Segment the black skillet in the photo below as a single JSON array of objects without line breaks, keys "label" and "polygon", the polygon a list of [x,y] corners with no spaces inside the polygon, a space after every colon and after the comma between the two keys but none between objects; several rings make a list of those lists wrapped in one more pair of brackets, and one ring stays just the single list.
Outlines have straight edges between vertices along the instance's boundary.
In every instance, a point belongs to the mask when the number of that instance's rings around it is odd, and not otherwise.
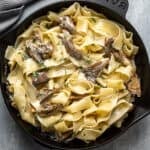
[{"label": "black skillet", "polygon": [[31,23],[33,19],[45,14],[50,10],[55,11],[59,11],[61,8],[70,6],[74,1],[72,0],[44,0],[33,5],[27,7],[24,11],[19,21],[8,31],[0,37],[0,48],[1,56],[0,60],[1,88],[2,94],[6,105],[11,115],[18,124],[25,130],[27,134],[38,142],[53,149],[55,148],[58,149],[70,150],[73,149],[86,149],[99,148],[102,144],[106,144],[122,134],[130,127],[137,122],[148,115],[150,112],[150,97],[149,99],[150,92],[149,87],[150,89],[150,69],[148,57],[145,47],[139,35],[132,25],[125,19],[125,17],[128,7],[128,0],[74,0],[80,2],[81,5],[85,5],[97,11],[105,14],[108,18],[116,21],[124,25],[128,31],[133,32],[134,43],[140,47],[139,52],[136,58],[137,72],[141,79],[142,94],[142,98],[135,98],[135,107],[134,111],[130,113],[128,118],[125,121],[120,129],[111,128],[99,138],[96,141],[89,144],[86,144],[78,140],[75,140],[67,144],[63,143],[59,143],[54,140],[52,134],[41,133],[39,129],[35,128],[22,120],[18,115],[17,111],[10,106],[10,101],[6,87],[6,77],[9,71],[6,60],[4,59],[4,55],[7,45],[13,45],[18,35],[22,33]]}]

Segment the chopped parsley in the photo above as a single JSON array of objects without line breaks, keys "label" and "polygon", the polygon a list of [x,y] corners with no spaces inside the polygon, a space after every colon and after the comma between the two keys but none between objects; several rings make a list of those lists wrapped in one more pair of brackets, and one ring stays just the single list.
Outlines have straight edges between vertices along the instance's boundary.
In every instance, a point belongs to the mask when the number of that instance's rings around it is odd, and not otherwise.
[{"label": "chopped parsley", "polygon": [[22,59],[25,60],[29,58],[27,54],[25,53],[21,53],[22,55]]},{"label": "chopped parsley", "polygon": [[46,67],[43,61],[41,62],[40,63],[41,67]]},{"label": "chopped parsley", "polygon": [[92,60],[88,58],[85,59],[86,63],[91,64],[92,62]]},{"label": "chopped parsley", "polygon": [[32,73],[33,77],[37,78],[39,74],[38,73],[37,71],[36,71]]},{"label": "chopped parsley", "polygon": [[81,66],[79,66],[78,69],[81,70],[84,68]]}]

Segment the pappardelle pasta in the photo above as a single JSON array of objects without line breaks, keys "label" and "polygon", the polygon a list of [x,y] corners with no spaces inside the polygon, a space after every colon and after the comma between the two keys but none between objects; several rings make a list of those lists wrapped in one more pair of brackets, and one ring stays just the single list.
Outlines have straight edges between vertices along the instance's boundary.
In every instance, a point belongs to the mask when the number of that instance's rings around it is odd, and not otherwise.
[{"label": "pappardelle pasta", "polygon": [[95,140],[105,132],[109,128],[112,126],[121,127],[124,120],[133,108],[133,101],[135,96],[141,97],[140,80],[136,72],[136,68],[134,58],[138,51],[138,47],[133,44],[132,33],[128,31],[121,25],[108,19],[103,15],[77,3],[75,3],[68,8],[63,10],[58,13],[54,12],[50,12],[45,16],[43,16],[33,21],[32,25],[23,33],[18,37],[14,46],[8,46],[5,55],[6,58],[10,67],[10,72],[7,77],[8,83],[8,89],[11,95],[12,105],[14,107],[19,111],[22,119],[36,127],[40,127],[42,132],[54,132],[56,136],[57,141],[64,142],[70,141],[76,138],[81,140],[87,143]]}]

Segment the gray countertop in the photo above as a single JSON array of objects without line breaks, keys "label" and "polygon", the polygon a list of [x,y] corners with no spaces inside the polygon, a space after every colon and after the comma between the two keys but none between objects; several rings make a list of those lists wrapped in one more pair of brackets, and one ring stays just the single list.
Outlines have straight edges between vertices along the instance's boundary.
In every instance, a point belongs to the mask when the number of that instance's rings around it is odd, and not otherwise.
[{"label": "gray countertop", "polygon": [[[0,97],[0,150],[46,150],[48,149],[41,146],[28,137],[16,124],[10,116],[4,103],[1,94]],[[105,145],[100,148],[100,150],[150,150],[150,116],[148,116],[138,123],[132,127],[124,134],[116,140],[115,140],[109,144]],[[129,0],[129,9],[127,15],[128,20],[131,22],[140,34],[145,44],[148,51],[150,57],[150,5],[150,1],[148,0]]]}]

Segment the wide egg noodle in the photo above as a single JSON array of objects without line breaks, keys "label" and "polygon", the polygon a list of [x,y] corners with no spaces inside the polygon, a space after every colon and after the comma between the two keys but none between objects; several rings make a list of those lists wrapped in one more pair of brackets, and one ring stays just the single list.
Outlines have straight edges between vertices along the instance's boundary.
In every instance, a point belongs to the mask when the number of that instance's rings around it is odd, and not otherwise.
[{"label": "wide egg noodle", "polygon": [[68,103],[70,95],[70,91],[66,89],[62,90],[60,93],[56,94],[52,97],[51,97],[50,101],[52,102],[52,103],[66,105]]},{"label": "wide egg noodle", "polygon": [[49,131],[52,130],[53,127],[55,123],[57,123],[61,118],[62,114],[58,113],[58,114],[51,116],[46,117],[42,117],[38,115],[36,117],[38,121],[39,121],[41,125],[43,130],[45,131]]},{"label": "wide egg noodle", "polygon": [[[30,101],[29,96],[28,98],[26,94],[27,90],[25,86],[23,85],[26,84],[26,83],[23,84],[22,82],[24,79],[24,77],[19,67],[20,66],[16,66],[14,71],[11,72],[11,74],[9,74],[8,79],[9,83],[11,83],[13,88],[13,93],[14,93],[13,97],[13,101],[14,101],[16,106],[20,113],[22,119],[35,126],[37,126],[37,124],[33,114],[31,111],[30,103],[29,99]],[[34,91],[29,91],[32,93],[31,96],[34,92]],[[33,96],[32,97],[33,99]]]},{"label": "wide egg noodle", "polygon": [[84,98],[79,101],[74,102],[70,105],[65,108],[65,111],[72,113],[73,113],[87,109],[91,107],[92,105],[93,107],[93,104],[91,100],[90,96],[88,96]]}]

